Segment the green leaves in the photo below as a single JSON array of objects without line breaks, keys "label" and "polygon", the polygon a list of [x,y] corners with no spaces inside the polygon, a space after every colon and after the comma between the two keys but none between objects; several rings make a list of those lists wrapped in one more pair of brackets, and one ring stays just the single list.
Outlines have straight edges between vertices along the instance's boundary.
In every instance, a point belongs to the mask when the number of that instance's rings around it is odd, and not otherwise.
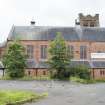
[{"label": "green leaves", "polygon": [[23,77],[24,75],[24,70],[26,66],[25,62],[26,62],[25,52],[25,48],[19,43],[21,42],[15,41],[11,43],[8,45],[7,51],[6,51],[4,56],[3,61],[4,64],[7,69],[6,72],[10,77],[14,78]]},{"label": "green leaves", "polygon": [[50,44],[49,53],[50,57],[49,55],[49,62],[48,60],[50,67],[50,69],[55,69],[56,70],[56,74],[57,78],[62,77],[64,77],[65,72],[64,74],[65,71],[66,73],[67,68],[70,63],[70,56],[68,55],[71,55],[67,53],[70,53],[68,51],[68,47],[66,45],[65,41],[60,32],[58,32],[55,39]]}]

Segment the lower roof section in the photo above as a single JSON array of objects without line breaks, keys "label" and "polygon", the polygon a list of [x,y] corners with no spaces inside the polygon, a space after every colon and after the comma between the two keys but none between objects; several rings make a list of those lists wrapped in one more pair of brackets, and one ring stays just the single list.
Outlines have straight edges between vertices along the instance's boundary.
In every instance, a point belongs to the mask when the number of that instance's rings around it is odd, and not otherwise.
[{"label": "lower roof section", "polygon": [[[99,61],[101,60],[72,60],[70,63],[70,67],[75,67],[79,65],[84,65],[88,67],[89,68],[101,68],[99,69],[105,68],[105,60]],[[46,62],[42,61],[41,61],[38,63],[36,63],[34,59],[28,59],[27,62],[27,68],[31,68],[29,69],[33,68],[38,69],[48,69],[49,67],[49,66]]]},{"label": "lower roof section", "polygon": [[[75,67],[79,65],[84,65],[89,68],[92,69],[105,69],[105,60],[72,60],[70,63],[70,67]],[[27,67],[27,69],[48,69],[49,67],[48,63],[47,63],[43,61],[38,62],[40,63],[35,63],[37,62],[33,59],[29,59],[26,61]],[[3,64],[0,60],[0,69],[5,68],[3,65]]]}]

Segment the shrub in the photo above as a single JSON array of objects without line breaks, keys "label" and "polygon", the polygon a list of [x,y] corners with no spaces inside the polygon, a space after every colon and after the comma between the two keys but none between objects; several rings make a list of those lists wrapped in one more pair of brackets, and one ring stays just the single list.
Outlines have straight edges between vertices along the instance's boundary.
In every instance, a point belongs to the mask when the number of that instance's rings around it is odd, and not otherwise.
[{"label": "shrub", "polygon": [[90,79],[90,72],[88,68],[86,66],[82,65],[78,65],[78,66],[71,68],[69,74],[70,72],[70,76],[78,76],[79,78],[86,79]]}]

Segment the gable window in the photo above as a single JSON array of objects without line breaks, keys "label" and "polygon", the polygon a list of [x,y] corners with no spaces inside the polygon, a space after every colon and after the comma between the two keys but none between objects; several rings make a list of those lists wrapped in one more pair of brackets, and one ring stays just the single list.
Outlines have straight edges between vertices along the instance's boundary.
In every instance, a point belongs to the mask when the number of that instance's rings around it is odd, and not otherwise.
[{"label": "gable window", "polygon": [[41,59],[47,59],[47,45],[41,45]]},{"label": "gable window", "polygon": [[86,59],[87,57],[87,46],[80,46],[80,59]]},{"label": "gable window", "polygon": [[27,55],[29,59],[32,59],[34,54],[34,46],[32,45],[27,45]]},{"label": "gable window", "polygon": [[73,45],[69,45],[68,48],[70,54],[72,59],[74,58],[74,46]]},{"label": "gable window", "polygon": [[31,75],[31,71],[28,71],[28,75],[30,76]]}]

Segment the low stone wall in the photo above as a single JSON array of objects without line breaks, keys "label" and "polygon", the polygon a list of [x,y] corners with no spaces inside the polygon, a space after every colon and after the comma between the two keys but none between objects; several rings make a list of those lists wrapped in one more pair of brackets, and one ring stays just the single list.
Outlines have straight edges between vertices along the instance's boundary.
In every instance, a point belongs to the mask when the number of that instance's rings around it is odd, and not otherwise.
[{"label": "low stone wall", "polygon": [[46,69],[36,69],[32,68],[34,69],[26,69],[25,75],[26,74],[28,76],[47,76],[49,73],[50,72]]},{"label": "low stone wall", "polygon": [[91,70],[91,75],[93,79],[101,79],[99,80],[104,79],[105,79],[105,68],[96,68]]}]

